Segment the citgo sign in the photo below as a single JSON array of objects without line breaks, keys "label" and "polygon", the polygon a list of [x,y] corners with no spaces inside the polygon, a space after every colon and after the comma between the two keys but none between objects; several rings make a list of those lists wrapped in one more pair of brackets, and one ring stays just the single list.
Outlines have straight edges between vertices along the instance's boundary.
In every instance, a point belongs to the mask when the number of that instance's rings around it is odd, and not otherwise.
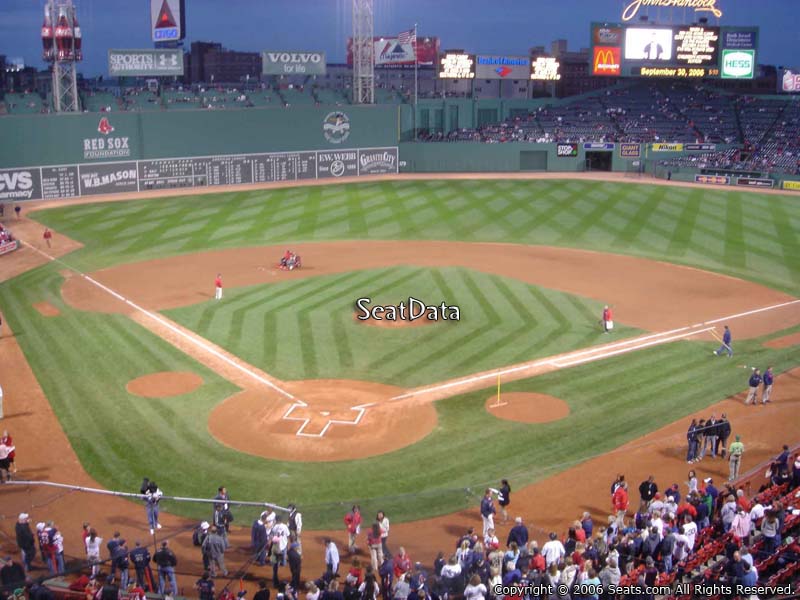
[{"label": "citgo sign", "polygon": [[723,50],[722,55],[721,78],[734,79],[751,79],[754,77],[755,63],[755,50]]}]

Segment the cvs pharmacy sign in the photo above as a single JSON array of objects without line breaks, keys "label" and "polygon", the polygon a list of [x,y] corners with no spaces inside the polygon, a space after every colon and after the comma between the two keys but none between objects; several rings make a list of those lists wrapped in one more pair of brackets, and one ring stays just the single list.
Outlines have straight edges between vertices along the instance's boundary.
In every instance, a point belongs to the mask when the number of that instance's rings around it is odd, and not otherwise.
[{"label": "cvs pharmacy sign", "polygon": [[39,196],[36,189],[38,179],[31,170],[6,170],[0,172],[0,200],[28,200],[40,197]]}]

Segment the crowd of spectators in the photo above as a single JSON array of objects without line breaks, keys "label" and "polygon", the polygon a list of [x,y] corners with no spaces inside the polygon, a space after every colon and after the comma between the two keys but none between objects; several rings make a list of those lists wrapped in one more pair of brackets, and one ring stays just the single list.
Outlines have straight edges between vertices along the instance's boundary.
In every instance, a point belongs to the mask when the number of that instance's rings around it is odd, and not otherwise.
[{"label": "crowd of spectators", "polygon": [[0,224],[0,245],[10,242],[14,241],[15,239],[11,231]]},{"label": "crowd of spectators", "polygon": [[[317,551],[301,545],[302,517],[293,505],[287,519],[270,511],[261,514],[251,526],[252,564],[272,566],[272,584],[286,600],[481,600],[520,597],[529,600],[591,600],[634,596],[609,593],[610,587],[697,585],[776,585],[792,581],[800,572],[800,545],[795,541],[800,533],[800,455],[785,447],[768,466],[770,479],[752,499],[748,488],[731,481],[719,487],[692,468],[683,484],[674,483],[662,489],[653,474],[637,485],[638,502],[624,474],[618,474],[608,490],[608,517],[598,524],[587,511],[543,537],[518,516],[502,542],[494,526],[499,506],[505,523],[510,511],[510,485],[504,480],[500,489],[487,488],[480,504],[481,523],[454,538],[452,546],[418,562],[403,549],[390,550],[389,519],[382,511],[368,524],[356,504],[344,517],[348,556],[344,561],[333,538],[323,540],[325,572],[301,585],[301,567],[304,553]],[[130,545],[116,531],[107,543],[89,523],[84,523],[82,535],[87,555],[80,573],[73,574],[70,587],[92,599],[143,598],[146,591],[162,594],[177,593],[175,570],[178,560],[165,540],[153,554],[139,540]],[[0,579],[4,588],[27,585],[30,599],[49,600],[53,595],[28,577],[38,556],[51,574],[65,572],[64,538],[56,523],[42,521],[32,528],[29,514],[21,513],[15,529],[21,559],[4,558]],[[215,497],[211,522],[201,522],[191,537],[200,551],[205,571],[195,585],[202,600],[217,598],[214,575],[226,575],[224,552],[230,548],[227,533],[231,520],[228,491],[222,486]],[[710,420],[714,429],[707,428],[698,456],[724,457],[725,417]],[[269,598],[266,579],[260,584],[260,599]],[[524,586],[539,586],[539,595]],[[366,554],[358,549],[364,540]],[[684,598],[675,592],[667,598]],[[652,593],[635,597],[652,598]]]}]

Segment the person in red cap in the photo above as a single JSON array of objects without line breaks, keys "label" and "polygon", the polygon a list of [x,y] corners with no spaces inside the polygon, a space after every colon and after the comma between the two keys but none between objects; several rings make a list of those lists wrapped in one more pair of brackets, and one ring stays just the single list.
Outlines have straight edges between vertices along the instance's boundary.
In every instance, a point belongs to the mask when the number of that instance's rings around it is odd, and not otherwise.
[{"label": "person in red cap", "polygon": [[602,317],[602,321],[604,329],[604,333],[609,333],[613,328],[613,316],[612,309],[607,305],[605,305],[603,310]]},{"label": "person in red cap", "polygon": [[43,233],[43,238],[48,248],[52,247],[51,246],[52,232],[49,228],[45,228],[45,229]]},{"label": "person in red cap", "polygon": [[218,273],[215,279],[215,300],[221,300],[223,296],[223,289],[222,276]]}]

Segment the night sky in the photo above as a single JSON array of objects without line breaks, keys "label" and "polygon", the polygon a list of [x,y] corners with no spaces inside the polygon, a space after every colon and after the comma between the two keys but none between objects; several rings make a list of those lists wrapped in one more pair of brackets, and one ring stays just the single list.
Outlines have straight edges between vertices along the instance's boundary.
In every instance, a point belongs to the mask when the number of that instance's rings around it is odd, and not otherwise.
[{"label": "night sky", "polygon": [[[626,0],[375,0],[375,35],[393,35],[418,23],[420,36],[440,36],[442,48],[463,48],[470,52],[492,54],[526,54],[531,46],[548,45],[555,38],[568,39],[570,50],[589,46],[589,22],[594,21],[618,21]],[[325,50],[329,62],[344,62],[346,39],[352,34],[351,0],[187,0],[187,44],[197,40],[222,42],[226,48],[245,51],[277,50]],[[149,0],[75,0],[83,33],[84,61],[80,68],[87,76],[107,75],[107,49],[112,48],[150,48]],[[800,65],[800,0],[717,0],[724,15],[718,20],[709,14],[709,24],[732,25],[755,25],[761,27],[759,64]],[[21,57],[27,65],[42,67],[40,31],[45,0],[0,0],[0,53],[10,58]],[[691,10],[651,9],[649,15],[660,22],[683,22],[694,20]]]}]

